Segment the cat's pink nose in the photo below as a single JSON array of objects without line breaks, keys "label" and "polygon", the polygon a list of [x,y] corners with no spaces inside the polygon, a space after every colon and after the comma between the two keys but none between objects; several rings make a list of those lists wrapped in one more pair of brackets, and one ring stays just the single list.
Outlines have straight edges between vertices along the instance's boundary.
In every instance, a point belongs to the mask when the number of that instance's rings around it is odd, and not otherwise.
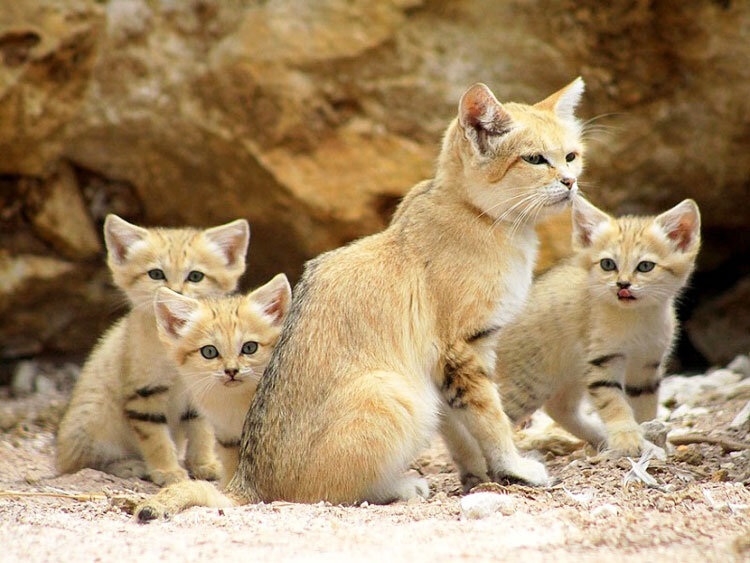
[{"label": "cat's pink nose", "polygon": [[238,374],[239,370],[236,368],[225,368],[224,373],[232,378],[233,378]]},{"label": "cat's pink nose", "polygon": [[559,180],[564,185],[569,189],[571,189],[575,183],[577,179],[568,177],[565,177]]}]

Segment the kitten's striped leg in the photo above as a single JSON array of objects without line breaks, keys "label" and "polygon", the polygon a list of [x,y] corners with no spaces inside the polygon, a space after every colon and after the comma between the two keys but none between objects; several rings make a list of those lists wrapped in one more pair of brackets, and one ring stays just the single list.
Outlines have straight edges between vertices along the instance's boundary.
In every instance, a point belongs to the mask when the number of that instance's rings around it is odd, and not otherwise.
[{"label": "kitten's striped leg", "polygon": [[560,426],[577,437],[589,443],[598,448],[606,443],[606,433],[601,421],[594,415],[588,415],[581,411],[582,401],[586,391],[580,384],[572,384],[562,389],[544,404],[544,409],[550,417],[556,421]]},{"label": "kitten's striped leg", "polygon": [[196,409],[188,405],[180,418],[180,425],[184,427],[187,440],[185,463],[191,474],[194,478],[204,480],[216,480],[220,479],[222,472],[221,464],[217,458],[214,450],[215,440],[213,429],[204,416]]},{"label": "kitten's striped leg", "polygon": [[189,474],[179,465],[176,448],[169,431],[166,415],[169,397],[169,388],[164,385],[138,387],[126,400],[124,413],[130,424],[137,439],[140,451],[146,464],[149,478],[156,484],[161,486],[187,479]]},{"label": "kitten's striped leg", "polygon": [[241,442],[239,437],[229,440],[221,439],[217,439],[217,452],[223,467],[223,475],[220,486],[225,487],[234,474],[237,468],[239,460],[239,450]]},{"label": "kitten's striped leg", "polygon": [[639,423],[644,421],[653,420],[657,415],[659,388],[663,373],[661,361],[652,361],[640,366],[630,366],[626,374],[625,387],[628,402],[633,410],[635,418]]},{"label": "kitten's striped leg", "polygon": [[588,392],[595,407],[606,427],[608,447],[624,455],[633,456],[639,455],[644,445],[644,441],[641,430],[634,418],[633,412],[626,399],[622,382],[624,378],[626,359],[624,355],[620,353],[593,351],[589,356],[586,378]]},{"label": "kitten's striped leg", "polygon": [[480,358],[471,347],[458,345],[446,356],[444,368],[439,386],[450,410],[449,416],[455,417],[475,440],[486,461],[489,477],[495,480],[507,478],[535,485],[545,485],[550,483],[544,464],[520,455],[513,440],[512,428],[509,420],[502,408],[500,397],[496,387],[489,378],[487,369]]}]

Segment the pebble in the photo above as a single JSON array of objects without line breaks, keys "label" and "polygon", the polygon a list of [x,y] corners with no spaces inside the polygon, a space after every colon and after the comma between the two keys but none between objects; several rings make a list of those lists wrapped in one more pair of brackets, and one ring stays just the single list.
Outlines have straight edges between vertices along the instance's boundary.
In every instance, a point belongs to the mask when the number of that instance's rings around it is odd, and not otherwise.
[{"label": "pebble", "polygon": [[39,369],[38,362],[31,360],[18,362],[13,374],[10,387],[12,396],[17,397],[27,396],[33,393],[35,389],[35,382]]},{"label": "pebble", "polygon": [[728,364],[727,369],[739,374],[744,378],[750,377],[750,358],[746,355],[738,355],[733,361]]},{"label": "pebble", "polygon": [[738,429],[744,426],[750,419],[750,400],[745,405],[734,418],[730,423],[729,427],[734,429]]},{"label": "pebble", "polygon": [[463,497],[460,502],[461,514],[463,519],[478,519],[485,518],[496,512],[500,512],[504,515],[512,515],[515,511],[515,502],[513,498],[508,495],[488,492],[478,492]]},{"label": "pebble", "polygon": [[666,448],[667,437],[670,427],[666,424],[658,420],[652,420],[641,423],[640,426],[644,434],[644,438],[656,446],[662,449]]}]

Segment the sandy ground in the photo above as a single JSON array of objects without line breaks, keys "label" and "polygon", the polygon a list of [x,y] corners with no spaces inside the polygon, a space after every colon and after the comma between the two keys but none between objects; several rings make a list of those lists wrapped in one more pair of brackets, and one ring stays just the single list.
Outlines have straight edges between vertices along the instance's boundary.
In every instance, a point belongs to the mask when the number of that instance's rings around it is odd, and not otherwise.
[{"label": "sandy ground", "polygon": [[[156,487],[145,481],[119,479],[91,469],[58,477],[54,469],[54,430],[67,400],[68,384],[59,386],[21,398],[11,398],[7,389],[0,389],[0,561],[184,561],[239,557],[249,560],[402,561],[492,560],[617,561],[750,561],[750,450],[726,451],[721,445],[704,443],[678,446],[665,461],[650,460],[648,473],[657,480],[657,489],[638,483],[624,486],[624,478],[632,466],[628,459],[610,460],[565,441],[557,444],[558,454],[546,452],[547,466],[560,483],[548,489],[533,489],[512,485],[494,489],[510,497],[509,507],[479,520],[462,516],[459,482],[444,448],[439,439],[413,466],[428,478],[433,493],[428,501],[357,507],[274,503],[220,510],[194,507],[168,520],[144,525],[133,521],[131,500],[154,492]],[[728,424],[750,399],[750,385],[734,386],[733,393],[709,392],[699,404],[663,413],[675,433],[691,431],[707,436],[750,442],[750,422],[733,429]]]}]

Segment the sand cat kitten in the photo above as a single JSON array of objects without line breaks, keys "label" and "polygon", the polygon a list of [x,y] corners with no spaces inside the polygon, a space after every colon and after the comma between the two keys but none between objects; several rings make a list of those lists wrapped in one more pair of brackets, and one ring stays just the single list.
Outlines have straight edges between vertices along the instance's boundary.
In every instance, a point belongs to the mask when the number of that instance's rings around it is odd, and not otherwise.
[{"label": "sand cat kitten", "polygon": [[226,491],[238,502],[282,499],[306,502],[385,502],[429,494],[425,481],[403,475],[409,463],[429,441],[443,413],[457,431],[469,434],[479,443],[493,478],[507,476],[538,484],[548,482],[544,465],[518,455],[496,388],[487,377],[494,370],[494,345],[497,326],[511,319],[525,299],[536,252],[535,218],[564,208],[574,196],[581,163],[580,128],[572,113],[584,87],[580,79],[535,106],[499,103],[485,85],[474,85],[461,98],[458,116],[446,133],[435,180],[414,187],[387,230],[311,260],[295,292],[282,336],[256,392],[244,425],[239,466]]},{"label": "sand cat kitten", "polygon": [[58,467],[63,472],[73,472],[87,466],[123,476],[135,475],[148,478],[160,485],[187,479],[187,472],[179,465],[177,444],[187,438],[186,465],[196,478],[219,478],[220,465],[213,452],[214,440],[210,425],[196,410],[174,364],[168,359],[159,340],[153,305],[154,296],[160,287],[166,287],[193,297],[221,294],[233,290],[244,270],[250,228],[244,219],[202,231],[194,229],[146,229],[133,225],[114,215],[109,215],[103,225],[109,265],[116,285],[125,292],[134,308],[103,336],[84,366],[58,433]]},{"label": "sand cat kitten", "polygon": [[[496,377],[505,410],[513,421],[519,421],[541,406],[560,424],[575,435],[596,445],[604,444],[622,454],[637,456],[645,445],[638,423],[656,417],[658,390],[664,363],[671,350],[676,327],[674,301],[691,273],[700,244],[700,215],[695,201],[687,200],[656,217],[610,217],[579,197],[573,205],[573,236],[574,256],[541,276],[533,286],[527,304],[516,320],[500,332]],[[601,420],[584,414],[581,403],[586,395],[590,398]],[[475,451],[476,466],[481,460]]]},{"label": "sand cat kitten", "polygon": [[273,349],[281,333],[281,327],[291,299],[291,290],[286,276],[280,273],[265,285],[244,296],[229,296],[197,300],[176,293],[166,288],[160,288],[154,305],[160,338],[168,355],[173,360],[190,391],[198,411],[206,417],[213,427],[223,468],[223,485],[233,475],[237,465],[242,425],[259,380],[268,363]]}]

